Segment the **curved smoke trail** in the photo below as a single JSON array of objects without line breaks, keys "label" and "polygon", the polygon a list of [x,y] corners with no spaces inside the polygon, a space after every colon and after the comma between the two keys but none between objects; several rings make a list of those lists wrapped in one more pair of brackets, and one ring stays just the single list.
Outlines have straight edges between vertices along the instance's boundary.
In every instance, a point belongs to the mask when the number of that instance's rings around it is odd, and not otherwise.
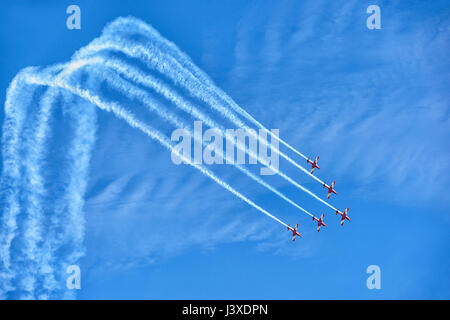
[{"label": "curved smoke trail", "polygon": [[[226,118],[231,121],[238,127],[246,129],[250,129],[232,110],[222,105],[217,96],[219,90],[216,86],[203,83],[188,70],[184,69],[181,63],[173,57],[165,52],[163,52],[151,42],[144,46],[133,40],[127,40],[117,35],[126,27],[120,22],[112,22],[105,30],[101,37],[95,39],[87,46],[79,50],[73,57],[75,59],[89,56],[103,50],[113,50],[121,52],[130,57],[143,60],[149,68],[154,68],[168,77],[177,84],[183,86],[192,95],[198,98],[215,110],[219,112]],[[273,148],[271,144],[270,149],[277,153],[283,158],[293,165],[318,182],[323,185],[324,181],[313,175],[308,171],[282,152]],[[153,35],[160,34],[154,31]],[[268,132],[267,128],[260,127]],[[242,108],[236,105],[238,110]],[[226,100],[232,101],[230,97]],[[254,133],[250,131],[250,132],[254,137]]]},{"label": "curved smoke trail", "polygon": [[[23,254],[28,261],[20,272],[23,273],[22,281],[26,283],[26,297],[34,298],[34,293],[36,285],[36,277],[39,267],[42,265],[40,251],[38,247],[43,239],[43,227],[42,223],[44,214],[42,204],[45,193],[44,183],[41,171],[42,165],[42,159],[45,152],[46,141],[49,135],[49,120],[52,106],[56,96],[60,92],[52,87],[47,89],[40,101],[39,110],[34,121],[29,121],[29,126],[25,130],[23,141],[24,149],[26,153],[22,161],[22,165],[24,168],[21,184],[25,190],[23,194],[25,211],[27,212],[27,218],[24,222],[23,238],[25,243],[22,248]],[[32,132],[26,132],[28,128]]]},{"label": "curved smoke trail", "polygon": [[92,95],[88,90],[80,88],[78,85],[72,86],[63,81],[49,80],[45,80],[35,75],[28,75],[25,80],[31,84],[54,87],[64,89],[87,100],[101,109],[108,112],[111,112],[119,118],[127,122],[130,126],[140,130],[170,151],[176,153],[178,157],[204,174],[233,194],[259,211],[284,226],[287,227],[286,223],[274,216],[234,189],[229,184],[222,180],[209,170],[201,165],[196,164],[173,148],[170,140],[157,130],[136,119],[132,113],[123,108],[118,104],[113,102],[109,103],[101,100],[99,96]]},{"label": "curved smoke trail", "polygon": [[174,57],[178,61],[197,78],[204,83],[216,89],[215,92],[218,97],[230,105],[233,110],[244,117],[251,122],[267,132],[275,139],[306,160],[309,158],[306,156],[279,137],[275,135],[236,103],[233,99],[224,92],[220,88],[216,87],[214,83],[209,76],[193,63],[189,56],[184,53],[172,42],[163,37],[158,31],[142,21],[134,17],[121,18],[123,17],[117,19],[105,28],[104,33],[115,34],[124,30],[124,26],[128,30],[132,29],[134,33],[138,33],[144,36],[149,36],[148,39],[154,41],[159,47],[161,51]]},{"label": "curved smoke trail", "polygon": [[[178,86],[242,128],[250,129],[235,113],[251,121],[235,102],[223,92],[173,44],[162,37],[152,28],[135,19],[120,18],[106,27],[102,37],[96,39],[76,53],[70,62],[43,69],[35,68],[26,68],[15,77],[8,88],[5,106],[5,118],[2,141],[3,167],[1,182],[1,196],[2,206],[0,250],[0,298],[5,298],[9,292],[17,291],[20,298],[36,298],[43,299],[56,296],[72,298],[70,293],[63,289],[65,271],[67,266],[79,260],[83,255],[84,222],[83,207],[91,154],[94,148],[96,133],[96,106],[124,120],[131,126],[140,130],[239,198],[259,211],[287,228],[287,224],[258,205],[203,166],[194,163],[173,149],[172,143],[165,135],[141,121],[131,112],[115,102],[104,101],[96,93],[96,83],[90,76],[97,73],[102,81],[120,93],[138,99],[148,109],[178,128],[190,128],[174,113],[169,111],[145,91],[133,84],[138,84],[153,90],[195,119],[200,119],[210,127],[225,128],[185,99],[161,80],[141,72],[121,59],[105,59],[100,51],[113,50],[135,58],[169,78]],[[51,117],[59,98],[71,121],[71,139],[64,159],[67,175],[56,196],[46,190],[44,169],[45,157],[49,154],[48,141],[52,132]],[[234,165],[242,172],[298,209],[310,215],[307,211],[263,180],[240,165]],[[143,46],[125,38],[136,31],[136,20],[150,41]],[[281,177],[322,202],[328,204],[280,171]],[[36,110],[32,109],[34,96],[44,91]],[[82,84],[78,72],[87,70],[88,80]],[[52,197],[51,211],[43,202]],[[18,247],[20,255],[10,253]],[[285,155],[288,161],[305,170]],[[116,31],[124,37],[111,36]],[[245,150],[252,157],[257,158],[253,152]],[[120,32],[118,26],[124,27]],[[237,147],[243,149],[238,142]]]},{"label": "curved smoke trail", "polygon": [[[68,219],[64,224],[70,227],[60,234],[78,243],[78,248],[72,248],[80,250],[84,224],[81,212],[84,188],[87,180],[85,172],[90,154],[89,149],[94,144],[92,140],[85,145],[75,141],[72,153],[69,157],[84,168],[72,170],[71,178],[66,195],[70,196],[70,199],[63,199],[68,207],[75,206],[74,210],[69,209]],[[53,77],[48,73],[29,73],[22,79],[22,83],[66,90],[89,101],[104,110],[113,112],[117,116],[123,119],[132,126],[141,130],[152,138],[171,151],[179,153],[172,149],[171,142],[159,132],[135,119],[132,113],[127,111],[116,104],[104,102],[97,96],[90,94],[89,90],[81,89],[77,83],[74,87],[60,77]],[[193,163],[182,155],[178,154],[179,157],[202,172],[223,187],[259,211],[283,225],[288,226],[284,222],[274,216],[234,189],[215,175],[208,169]],[[43,265],[47,267],[55,262],[49,250],[56,250],[55,245],[63,241],[61,239],[53,238],[54,234],[46,237],[50,242],[42,246],[43,256]],[[52,290],[57,292],[61,288],[55,288],[55,277],[47,269],[45,276],[44,286],[47,291],[36,297],[45,298],[51,296]],[[22,298],[35,298],[35,275],[32,271],[27,277],[33,281],[31,285],[22,284]],[[38,119],[47,122],[51,102],[49,98],[44,97],[41,104],[41,108]],[[55,272],[63,273],[64,268],[59,268],[59,266],[66,266],[71,261],[76,261],[82,254],[75,249],[70,255],[66,262],[59,262],[60,265],[52,268],[60,270]],[[33,251],[38,247],[40,230],[33,229],[36,234],[32,235],[28,241],[35,241]],[[43,148],[33,149],[31,159],[39,160]],[[38,127],[37,132],[43,132],[48,124],[44,123]],[[80,123],[81,131],[89,131],[90,127]],[[38,216],[32,215],[30,224],[36,224]],[[31,261],[29,268],[35,267],[35,263]],[[34,196],[40,192],[39,185]],[[30,255],[27,247],[26,251],[28,259]],[[42,139],[39,133],[35,139]],[[86,116],[87,121],[93,116]],[[11,286],[4,291],[11,291]],[[80,158],[80,152],[85,154]],[[35,171],[32,175],[39,175]],[[25,143],[30,146],[30,142]]]},{"label": "curved smoke trail", "polygon": [[[150,66],[154,66],[158,71],[166,75],[176,83],[182,85],[194,95],[229,119],[239,127],[247,129],[250,134],[255,135],[253,131],[227,109],[215,101],[213,97],[207,95],[204,92],[212,89],[201,87],[193,86],[191,82],[183,79],[181,75],[174,75],[173,66],[169,65],[167,61],[160,57],[163,54],[159,52],[152,56],[153,51],[148,49],[150,46],[144,46],[128,42],[116,37],[111,38],[106,34],[94,40],[87,46],[79,50],[74,56],[75,60],[83,61],[83,57],[88,57],[103,50],[114,50],[122,52],[128,56],[134,58],[143,59],[148,62]],[[175,99],[174,103],[181,108],[188,104],[172,94],[167,94],[167,91],[161,82],[153,81],[150,75],[143,76],[136,73],[132,67],[126,68],[123,62],[120,66],[112,61],[104,64],[112,66],[124,76],[133,78],[133,80],[147,86],[149,86],[163,94],[169,99]],[[334,207],[301,185],[285,175],[282,171],[278,171],[279,175],[298,188],[335,211]],[[212,127],[221,128],[217,123],[213,123],[194,107],[189,106],[189,110],[184,111],[191,113],[196,118],[200,119]],[[323,181],[282,153],[277,150],[272,149],[278,153],[292,164],[323,185]],[[111,30],[111,25],[105,28],[105,30]],[[262,164],[268,165],[266,162]],[[312,215],[308,211],[307,214]],[[180,101],[177,104],[176,100]]]},{"label": "curved smoke trail", "polygon": [[20,157],[20,138],[26,116],[27,108],[32,100],[35,92],[36,86],[27,84],[23,81],[25,74],[36,68],[27,68],[18,73],[12,81],[7,91],[5,106],[4,110],[5,114],[3,129],[2,145],[3,169],[1,181],[1,192],[2,208],[0,250],[1,265],[0,272],[0,298],[5,299],[5,292],[11,291],[15,289],[13,282],[12,272],[13,266],[11,253],[11,245],[16,236],[18,230],[17,217],[20,211],[19,197],[20,187],[20,180],[22,175],[19,161]]},{"label": "curved smoke trail", "polygon": [[[125,64],[127,63],[111,58],[106,59],[99,57],[84,59],[78,60],[80,65],[84,65],[100,64],[100,67],[109,67],[121,75],[131,79],[135,82],[146,86],[153,89],[173,103],[179,108],[188,113],[195,119],[200,119],[207,125],[211,127],[217,128],[223,132],[226,132],[225,128],[212,119],[201,112],[193,105],[188,102],[162,82],[154,78],[150,75],[142,75],[134,68]],[[135,87],[134,85],[124,80],[112,73],[105,73],[105,70],[96,68],[91,70],[100,75],[104,81],[122,92],[126,91],[128,95],[141,100],[145,105],[164,119],[179,128],[185,128],[193,131],[183,123],[182,120],[171,114],[159,103],[153,99],[144,91]],[[235,164],[235,167],[255,181],[269,190],[273,192],[293,206],[312,217],[311,213],[290,199],[239,164]],[[324,201],[279,170],[278,173],[282,178],[320,201]],[[251,157],[257,159],[257,155],[251,150],[247,149],[238,143],[237,148],[247,153]],[[223,153],[217,149],[218,158],[223,157]],[[263,159],[262,164],[268,166],[268,162]],[[227,133],[226,138],[231,139]],[[195,140],[199,139],[194,135]]]}]

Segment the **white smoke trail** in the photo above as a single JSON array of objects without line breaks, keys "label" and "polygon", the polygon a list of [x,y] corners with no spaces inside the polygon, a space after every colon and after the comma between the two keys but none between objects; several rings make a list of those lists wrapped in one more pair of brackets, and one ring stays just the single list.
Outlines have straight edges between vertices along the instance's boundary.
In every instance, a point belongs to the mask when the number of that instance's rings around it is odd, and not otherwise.
[{"label": "white smoke trail", "polygon": [[21,277],[22,286],[25,292],[23,298],[26,299],[35,299],[34,290],[35,292],[37,274],[42,265],[42,256],[39,246],[43,239],[43,211],[42,204],[45,193],[44,183],[41,171],[43,154],[45,151],[45,143],[48,136],[49,126],[49,119],[52,106],[58,91],[53,88],[48,88],[40,102],[40,107],[36,117],[36,123],[31,122],[28,129],[26,127],[22,145],[25,151],[25,156],[22,161],[24,172],[21,184],[25,190],[24,200],[25,198],[24,211],[27,218],[24,222],[23,241],[22,252],[27,262],[23,267],[15,271],[23,274]]},{"label": "white smoke trail", "polygon": [[[83,213],[84,199],[88,178],[89,165],[96,134],[96,108],[83,99],[80,103],[74,100],[74,96],[63,91],[63,96],[67,109],[64,113],[72,119],[73,137],[68,149],[67,158],[68,163],[66,167],[68,180],[61,189],[63,195],[55,202],[48,232],[41,251],[43,268],[41,269],[42,283],[42,290],[38,299],[46,299],[61,293],[64,284],[65,272],[68,266],[76,263],[84,254],[83,240],[84,236],[84,217]],[[56,78],[56,82],[69,77],[82,66],[76,62],[64,64],[64,69]],[[62,292],[65,299],[75,298],[73,292],[67,290]],[[54,252],[60,251],[65,248],[56,259]],[[95,86],[88,77],[89,87]]]},{"label": "white smoke trail", "polygon": [[[39,294],[39,299],[51,297],[51,292],[57,290],[58,286],[53,275],[55,269],[52,265],[54,259],[51,254],[62,241],[57,234],[47,234],[46,243],[39,256],[42,261],[37,260],[37,244],[41,239],[41,231],[38,226],[42,221],[38,196],[43,192],[39,167],[39,163],[42,157],[43,147],[48,129],[48,119],[52,102],[53,102],[50,94],[41,100],[41,110],[38,117],[38,124],[35,135],[25,140],[25,145],[30,150],[30,154],[26,161],[27,173],[27,179],[35,180],[39,183],[31,183],[28,199],[33,204],[27,208],[32,213],[28,222],[27,245],[25,250],[27,258],[30,260],[26,272],[26,281],[21,281],[26,293],[23,298],[34,298],[34,285],[36,273],[31,269],[37,266],[37,262],[42,262],[42,267],[44,274],[44,287],[48,292]],[[68,211],[74,213],[65,220],[65,225],[71,226],[61,233],[65,238],[81,240],[83,231],[76,231],[70,236],[70,230],[83,229],[84,222],[80,220],[84,186],[80,188],[79,184],[85,184],[87,174],[78,174],[79,170],[70,170],[71,181],[66,194],[69,198],[62,199],[69,207]],[[68,76],[72,72],[84,65],[84,63],[77,61],[67,65],[65,70],[53,82],[59,84],[63,75]],[[262,212],[280,222],[266,211],[234,191],[227,189]],[[301,210],[304,210],[276,190],[269,186],[257,177],[252,176],[261,183]],[[86,146],[76,142],[74,148],[88,156],[90,143]],[[75,164],[83,163],[83,157],[72,153],[69,158],[74,160]],[[91,127],[81,123],[75,127],[92,132]],[[82,255],[76,250],[69,261],[76,260]],[[214,180],[226,188],[230,187],[222,182]],[[201,171],[214,179],[209,172]],[[50,78],[49,74],[45,72],[44,77]],[[60,266],[56,270],[66,270]],[[69,208],[76,206],[75,211]],[[163,113],[159,115],[168,118]],[[86,168],[87,164],[80,166]],[[27,83],[37,84],[32,81]],[[180,122],[175,123],[180,126]],[[79,244],[76,249],[81,247]]]},{"label": "white smoke trail", "polygon": [[117,104],[113,102],[108,103],[103,101],[97,96],[93,95],[87,90],[80,88],[78,85],[72,86],[61,80],[59,81],[43,79],[35,75],[27,75],[26,80],[29,83],[33,84],[53,87],[57,87],[68,90],[74,94],[84,98],[97,106],[102,110],[114,113],[117,117],[122,119],[128,123],[131,126],[140,130],[159,143],[171,152],[175,152],[178,157],[210,178],[224,188],[236,196],[262,213],[286,227],[287,227],[287,224],[256,204],[252,201],[237,191],[206,168],[194,163],[189,159],[185,157],[172,147],[171,141],[158,131],[134,118],[133,114]]},{"label": "white smoke trail", "polygon": [[272,134],[272,132],[265,127],[241,107],[230,97],[218,87],[215,84],[208,75],[195,65],[188,55],[183,52],[172,42],[163,37],[160,33],[149,25],[134,17],[129,17],[123,18],[121,17],[109,24],[104,30],[104,34],[116,34],[125,30],[132,30],[133,33],[137,33],[148,37],[149,40],[154,41],[161,51],[173,57],[182,64],[183,67],[191,72],[197,79],[214,88],[218,97],[229,104],[234,111],[243,116],[248,120],[271,135],[272,138],[276,139],[282,144],[306,160],[309,158],[286,142],[278,136]]},{"label": "white smoke trail", "polygon": [[[49,128],[49,121],[52,105],[59,90],[49,87],[40,102],[38,111],[29,113],[35,116],[34,123],[27,119],[28,127],[24,126],[26,109],[31,103],[36,86],[25,81],[28,73],[33,73],[36,68],[28,68],[21,71],[13,80],[8,90],[5,106],[5,122],[3,130],[3,156],[2,197],[4,201],[1,230],[1,247],[0,298],[6,298],[7,293],[15,290],[17,285],[20,285],[21,299],[49,298],[51,290],[60,286],[53,277],[55,258],[53,254],[56,248],[55,241],[60,235],[56,232],[47,232],[43,238],[43,209],[42,204],[45,191],[42,174],[43,159]],[[79,243],[77,248],[82,248],[83,233],[76,230],[84,228],[84,223],[80,219],[87,174],[85,169],[90,158],[85,156],[90,153],[92,143],[83,143],[83,135],[76,133],[84,130],[88,136],[95,132],[90,124],[96,116],[88,113],[88,108],[82,108],[80,114],[76,116],[74,147],[69,150],[69,158],[73,160],[73,168],[69,172],[70,181],[64,202],[66,203],[69,214],[64,221],[69,225],[63,237]],[[24,217],[23,222],[23,234],[20,240],[23,244],[14,255],[15,264],[11,264],[11,245],[17,234],[17,216],[23,212]],[[60,64],[39,72],[43,74],[52,74],[61,70],[67,64]],[[40,273],[44,277],[43,284],[44,291],[39,295],[35,292]],[[77,250],[72,250],[69,261],[76,261],[79,255]],[[23,204],[18,200],[19,186],[22,194]],[[15,278],[17,284],[11,284]],[[54,215],[50,220],[56,221]],[[68,75],[66,70],[62,75]],[[70,66],[66,69],[71,72]]]},{"label": "white smoke trail", "polygon": [[[280,177],[281,176],[288,181],[297,187],[311,196],[322,203],[330,208],[334,211],[338,210],[333,206],[327,202],[320,198],[312,192],[307,189],[293,180],[289,177],[282,173],[280,173]],[[308,213],[311,217],[312,215]]]},{"label": "white smoke trail", "polygon": [[[35,123],[31,122],[25,130],[22,144],[25,156],[21,160],[23,168],[23,176],[21,181],[21,185],[24,190],[24,206],[23,210],[27,219],[24,220],[23,243],[21,250],[25,264],[14,271],[15,276],[20,278],[23,299],[33,299],[37,297],[35,291],[39,273],[45,275],[45,282],[56,282],[53,278],[53,269],[50,263],[53,250],[42,250],[43,243],[55,238],[52,234],[46,233],[46,237],[43,237],[44,219],[44,209],[42,206],[46,193],[42,173],[44,152],[46,152],[46,141],[49,135],[49,121],[51,110],[59,91],[53,88],[48,88],[44,95],[41,99],[39,105],[40,109],[36,112],[32,112],[36,115]],[[44,70],[48,73],[55,73],[61,70],[63,65],[57,65]],[[45,294],[39,297],[40,299],[45,298]]]},{"label": "white smoke trail", "polygon": [[[173,103],[179,108],[190,114],[195,119],[199,119],[209,126],[217,128],[226,133],[225,128],[209,117],[205,115],[193,105],[174,92],[165,84],[149,75],[142,74],[135,68],[128,66],[124,62],[111,58],[94,57],[90,58],[77,60],[79,65],[84,64],[89,65],[98,64],[112,68],[121,75],[132,80],[137,83],[153,89],[158,93],[162,95]],[[136,88],[131,83],[125,83],[119,78],[113,74],[104,77],[105,81],[116,88],[131,95],[136,98],[143,100],[145,104],[159,115],[179,128],[184,128],[185,126],[181,121],[172,115],[168,115],[167,111],[163,111],[164,107],[155,107],[158,103],[149,97],[147,93]],[[331,208],[334,208],[297,182],[290,178],[279,169],[278,174],[284,179],[295,186]],[[247,150],[238,143],[237,148],[249,154],[249,156],[257,159],[257,156],[251,150]],[[296,203],[295,207],[311,216],[314,216]],[[252,175],[252,179],[262,184],[262,180]],[[262,164],[268,166],[269,162],[261,161]],[[232,138],[226,134],[227,140]],[[250,176],[247,170],[244,173]],[[92,70],[98,73],[97,69]],[[289,203],[294,203],[289,199]],[[269,190],[273,191],[273,187]],[[285,196],[283,199],[287,201]]]},{"label": "white smoke trail", "polygon": [[[214,96],[214,87],[208,87],[183,68],[178,61],[171,57],[167,56],[154,46],[148,43],[146,46],[129,41],[109,35],[103,35],[99,38],[95,39],[87,46],[79,50],[72,58],[77,59],[95,54],[99,51],[104,50],[113,50],[121,52],[131,57],[145,61],[148,67],[155,68],[161,73],[167,76],[178,85],[181,85],[188,90],[190,94],[200,99],[212,108],[234,123],[238,127],[246,129],[251,129],[238,118],[233,112],[222,105]],[[275,149],[270,145],[271,150],[279,154],[280,156],[312,178],[323,185],[324,183],[321,179],[311,174],[308,170],[304,168],[282,152]]]},{"label": "white smoke trail", "polygon": [[[195,118],[198,118],[203,121],[209,126],[221,129],[224,133],[224,128],[216,122],[202,113],[194,106],[189,103],[176,93],[170,90],[166,85],[149,75],[141,75],[137,69],[125,65],[127,64],[114,59],[106,59],[99,57],[78,60],[76,64],[80,67],[84,65],[91,66],[98,64],[102,67],[106,66],[112,68],[120,74],[131,79],[136,82],[147,86],[154,89],[173,103],[178,107],[190,114]],[[169,113],[161,104],[153,99],[144,91],[135,87],[135,86],[112,73],[108,73],[104,70],[99,69],[97,65],[96,68],[92,68],[91,71],[101,76],[106,83],[131,97],[141,100],[149,109],[155,112],[162,118],[179,128],[183,128],[190,129],[179,118],[174,115]],[[312,216],[312,214],[252,173],[237,163],[235,166],[242,172],[258,183],[270,190],[295,207],[308,215]],[[288,177],[280,171],[282,177],[300,189],[311,194],[308,190]],[[237,148],[248,153],[250,157],[257,158],[253,151],[249,150],[237,143]],[[217,151],[219,157],[223,157],[222,151]],[[198,140],[195,134],[193,139]],[[266,161],[262,164],[269,165]],[[227,139],[231,139],[227,134]]]},{"label": "white smoke trail", "polygon": [[[42,218],[43,214],[42,199],[45,192],[41,170],[41,164],[49,129],[48,121],[55,95],[63,89],[96,105],[101,109],[112,112],[132,126],[141,130],[217,183],[259,211],[286,227],[286,223],[271,214],[237,191],[206,168],[193,162],[174,150],[170,140],[159,132],[136,119],[134,115],[115,103],[106,102],[92,94],[92,84],[88,85],[86,90],[67,82],[67,78],[75,71],[86,65],[86,61],[74,59],[69,63],[54,66],[39,74],[36,69],[27,69],[14,78],[8,90],[5,106],[5,121],[3,133],[3,156],[2,199],[5,203],[1,226],[0,255],[0,298],[4,297],[6,292],[15,290],[12,280],[18,267],[12,267],[11,245],[17,234],[17,218],[21,210],[18,197],[20,188],[25,187],[25,211],[29,220],[25,220],[25,245],[21,250],[28,262],[23,271],[26,275],[20,284],[25,292],[25,298],[47,298],[61,287],[53,273],[63,273],[67,265],[83,256],[82,242],[84,234],[83,197],[86,188],[90,156],[95,140],[95,109],[75,108],[71,111],[76,113],[75,134],[68,156],[70,161],[69,178],[63,198],[56,204],[54,224],[65,222],[63,232],[57,234],[54,229],[43,239]],[[96,56],[101,49],[115,50],[134,58],[138,58],[168,77],[231,121],[253,133],[232,111],[223,106],[221,100],[225,101],[234,111],[245,116],[232,108],[234,101],[224,93],[174,45],[155,32],[153,36],[158,45],[145,47],[132,42],[105,36],[97,39],[74,55],[75,58],[93,56],[101,66],[108,67],[140,84],[151,88],[160,93],[182,110],[216,128],[222,127],[174,92],[162,82],[143,74],[121,62],[101,60]],[[180,128],[184,127],[183,122],[174,115],[156,106],[148,94],[113,74],[104,80],[115,85],[122,92],[127,92],[145,102],[146,106],[168,121]],[[41,101],[37,124],[33,136],[25,137],[23,146],[19,143],[28,105],[36,86],[49,86],[48,92]],[[235,165],[238,169],[295,207],[311,216],[309,212],[240,165]],[[335,210],[336,209],[281,172],[283,178]],[[57,261],[53,252],[63,245],[70,246],[70,253]],[[35,292],[37,272],[43,277],[43,286],[46,291]],[[22,174],[20,164],[19,148],[23,148],[28,152],[22,164],[24,169]],[[297,167],[310,174],[290,158],[275,150],[284,158]],[[48,70],[58,71],[63,70],[57,77]],[[41,269],[32,270],[39,264]],[[319,178],[312,177],[323,184]],[[66,209],[68,214],[62,214]]]},{"label": "white smoke trail", "polygon": [[14,276],[11,251],[11,245],[16,237],[18,228],[17,219],[20,212],[19,195],[19,183],[21,176],[21,172],[19,163],[20,155],[20,146],[19,142],[21,133],[26,115],[27,107],[32,99],[36,88],[35,85],[26,84],[23,80],[27,72],[37,69],[32,67],[24,69],[18,73],[12,81],[7,91],[5,106],[5,117],[3,129],[2,145],[3,167],[1,182],[1,194],[3,205],[1,224],[0,241],[0,299],[6,298],[7,292],[15,289],[15,285],[12,283]]},{"label": "white smoke trail", "polygon": [[[75,264],[84,254],[84,249],[83,242],[85,230],[85,218],[83,212],[83,207],[85,202],[84,197],[87,187],[90,165],[90,161],[96,138],[97,125],[96,122],[96,107],[86,101],[71,103],[69,111],[72,114],[74,131],[74,136],[69,148],[68,157],[70,161],[69,166],[69,182],[65,189],[65,193],[61,202],[66,204],[62,234],[66,236],[62,239],[57,238],[51,243],[54,248],[59,248],[63,245],[72,248],[60,261],[57,268],[61,274],[58,278],[63,278],[68,266]],[[73,291],[64,291],[64,299],[72,299]],[[89,87],[94,86],[90,82]]]},{"label": "white smoke trail", "polygon": [[176,45],[165,38],[158,32],[150,26],[137,18],[128,17],[126,18],[120,18],[115,20],[104,29],[104,34],[117,35],[125,30],[140,34],[148,37],[149,40],[156,43],[157,47],[163,55],[172,57],[193,76],[208,86],[212,88],[213,93],[230,106],[234,111],[242,116],[268,133],[275,139],[306,160],[309,158],[279,137],[272,134],[272,132],[265,127],[241,107],[229,96],[218,87],[214,83],[200,68],[196,66],[188,56],[179,49]]},{"label": "white smoke trail", "polygon": [[[153,78],[149,75],[141,76],[136,69],[131,67],[126,67],[125,63],[119,64],[113,59],[103,60],[97,57],[85,60],[86,65],[93,63],[100,63],[100,66],[109,66],[122,75],[132,78],[135,82],[146,85],[154,89],[159,93],[163,95],[178,107],[203,121],[209,126],[217,128],[223,132],[226,132],[224,128],[216,122],[199,111],[196,107],[192,105],[159,81]],[[161,117],[179,128],[184,128],[193,131],[174,115],[169,115],[162,105],[153,99],[144,91],[139,89],[112,73],[107,73],[103,70],[96,68],[91,70],[104,78],[102,79],[110,85],[131,97],[141,100],[148,108],[155,112]],[[252,179],[277,195],[301,211],[313,217],[313,215],[293,201],[239,164],[235,164],[235,167]],[[297,187],[311,194],[308,190],[288,177],[280,171],[282,177]],[[248,153],[250,157],[257,159],[257,155],[251,150],[247,149],[238,143],[237,148]],[[218,157],[224,157],[222,150],[216,150]],[[203,142],[193,135],[195,141]],[[231,139],[227,133],[226,139]],[[269,165],[267,161],[262,164]]]}]

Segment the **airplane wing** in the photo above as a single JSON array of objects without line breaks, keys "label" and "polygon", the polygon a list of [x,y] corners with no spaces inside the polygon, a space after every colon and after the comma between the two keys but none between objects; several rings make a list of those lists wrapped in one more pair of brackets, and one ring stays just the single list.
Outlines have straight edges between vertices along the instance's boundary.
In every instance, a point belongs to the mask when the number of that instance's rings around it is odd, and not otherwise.
[{"label": "airplane wing", "polygon": [[314,171],[314,167],[312,167],[310,172],[312,175]]}]

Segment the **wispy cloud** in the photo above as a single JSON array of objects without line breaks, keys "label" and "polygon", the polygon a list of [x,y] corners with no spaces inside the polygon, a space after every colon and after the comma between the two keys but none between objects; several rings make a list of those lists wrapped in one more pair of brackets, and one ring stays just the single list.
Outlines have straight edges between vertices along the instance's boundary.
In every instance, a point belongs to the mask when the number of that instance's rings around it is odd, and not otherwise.
[{"label": "wispy cloud", "polygon": [[[428,199],[450,184],[447,173],[450,154],[444,144],[450,134],[448,119],[448,93],[444,86],[449,80],[449,64],[444,55],[448,51],[449,15],[436,13],[420,23],[410,23],[411,19],[420,19],[401,5],[382,4],[382,30],[372,31],[365,28],[365,7],[358,1],[344,3],[336,2],[326,6],[321,2],[292,5],[284,20],[277,14],[259,17],[258,5],[250,7],[241,20],[235,47],[236,62],[229,81],[232,93],[267,126],[283,128],[281,136],[310,155],[320,153],[322,162],[332,176],[352,183],[355,195],[379,197],[384,195],[401,201],[409,199],[409,195],[414,191],[416,200]],[[263,36],[266,46],[254,47],[249,39],[257,39]],[[264,12],[277,12],[277,4],[270,4],[271,8]],[[291,16],[298,16],[294,32]],[[282,52],[283,59],[272,59]],[[378,188],[378,181],[383,181],[383,189]],[[279,112],[273,113],[275,107]]]}]

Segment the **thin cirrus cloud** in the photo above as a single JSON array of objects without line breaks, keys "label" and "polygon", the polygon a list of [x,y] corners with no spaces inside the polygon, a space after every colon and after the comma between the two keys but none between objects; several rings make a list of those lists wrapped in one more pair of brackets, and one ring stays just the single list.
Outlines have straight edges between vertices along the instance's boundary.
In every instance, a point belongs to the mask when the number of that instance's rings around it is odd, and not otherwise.
[{"label": "thin cirrus cloud", "polygon": [[[437,14],[422,21],[402,5],[382,4],[382,30],[368,30],[365,25],[367,16],[364,6],[356,1],[328,4],[319,1],[313,3],[290,3],[290,10],[284,11],[276,4],[268,4],[270,10],[258,11],[258,7],[250,7],[241,20],[234,51],[235,60],[228,78],[228,86],[236,98],[268,126],[283,128],[280,135],[312,156],[320,153],[322,163],[331,170],[333,177],[354,182],[354,195],[370,197],[365,191],[371,191],[374,197],[385,195],[400,201],[407,200],[410,193],[421,189],[415,200],[427,200],[450,182],[448,176],[441,173],[447,171],[450,158],[446,142],[450,134],[448,122],[448,93],[444,84],[448,82],[448,63],[444,53],[448,51],[449,17]],[[384,184],[382,190],[376,187],[381,180]],[[250,39],[263,39],[262,45]],[[278,110],[274,117],[271,107]],[[271,12],[265,16],[259,12]],[[429,187],[421,188],[426,183]]]}]

